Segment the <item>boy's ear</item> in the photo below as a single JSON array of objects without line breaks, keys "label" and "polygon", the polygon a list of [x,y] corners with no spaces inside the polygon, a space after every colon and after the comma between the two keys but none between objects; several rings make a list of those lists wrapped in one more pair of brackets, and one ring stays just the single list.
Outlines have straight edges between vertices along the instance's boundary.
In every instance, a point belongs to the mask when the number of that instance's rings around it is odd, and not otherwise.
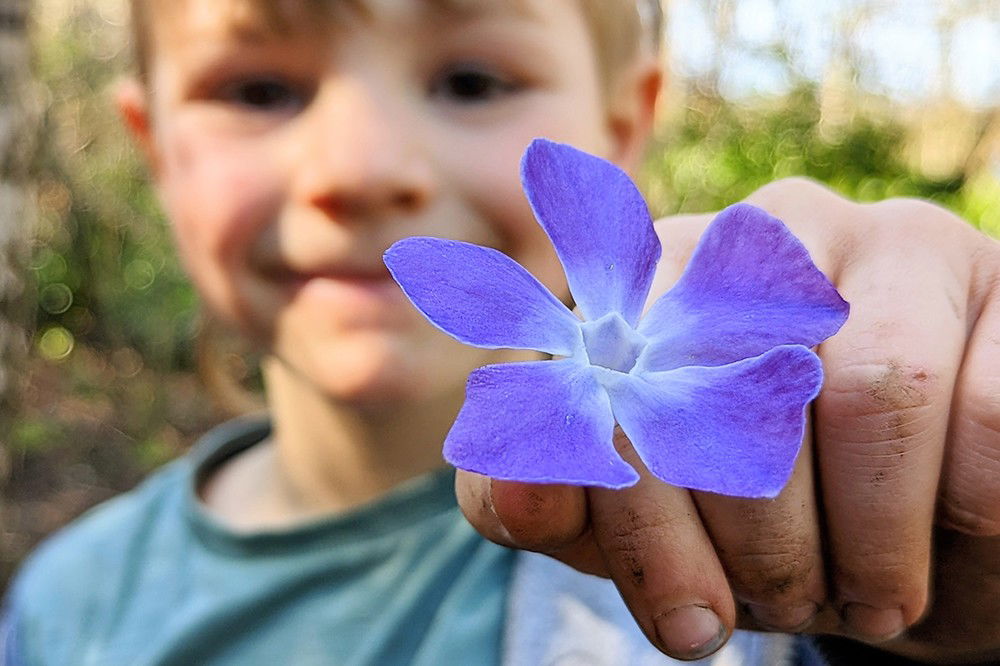
[{"label": "boy's ear", "polygon": [[154,133],[147,89],[143,84],[134,78],[130,77],[120,81],[115,87],[114,94],[115,104],[126,126],[145,158],[151,173],[155,176],[159,167],[159,153]]},{"label": "boy's ear", "polygon": [[637,59],[633,66],[621,74],[617,83],[611,92],[608,107],[608,119],[612,147],[611,160],[633,176],[639,166],[654,125],[656,105],[663,83],[663,69],[656,55],[650,54]]}]

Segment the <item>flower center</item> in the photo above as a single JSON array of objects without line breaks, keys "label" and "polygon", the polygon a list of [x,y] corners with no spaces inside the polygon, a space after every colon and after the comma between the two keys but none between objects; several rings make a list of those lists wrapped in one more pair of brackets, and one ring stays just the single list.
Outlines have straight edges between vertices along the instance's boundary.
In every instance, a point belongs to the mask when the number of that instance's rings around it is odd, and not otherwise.
[{"label": "flower center", "polygon": [[634,367],[638,357],[647,344],[646,339],[637,332],[616,312],[611,312],[596,320],[582,323],[584,344],[589,362],[593,365],[624,373],[628,373]]}]

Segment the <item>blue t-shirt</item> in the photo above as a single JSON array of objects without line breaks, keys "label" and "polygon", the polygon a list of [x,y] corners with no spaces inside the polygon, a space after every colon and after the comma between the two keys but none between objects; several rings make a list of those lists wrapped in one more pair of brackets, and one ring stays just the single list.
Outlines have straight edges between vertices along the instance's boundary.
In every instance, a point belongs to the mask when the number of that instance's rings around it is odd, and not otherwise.
[{"label": "blue t-shirt", "polygon": [[268,433],[267,422],[236,421],[208,433],[191,454],[163,468],[135,490],[100,506],[43,544],[22,569],[8,596],[3,644],[10,665],[71,664],[406,664],[499,663],[506,592],[514,554],[481,538],[461,516],[453,494],[453,471],[443,470],[409,482],[378,501],[348,513],[283,530],[249,533],[232,532],[205,512],[196,499],[196,481],[221,462],[261,441]]}]

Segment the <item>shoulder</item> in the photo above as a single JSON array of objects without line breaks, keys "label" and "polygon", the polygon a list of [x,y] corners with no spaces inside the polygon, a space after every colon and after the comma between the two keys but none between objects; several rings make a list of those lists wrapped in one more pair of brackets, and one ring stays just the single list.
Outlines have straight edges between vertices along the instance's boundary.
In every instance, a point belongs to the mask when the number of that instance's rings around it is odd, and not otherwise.
[{"label": "shoulder", "polygon": [[99,505],[44,541],[23,564],[10,589],[6,601],[8,632],[17,632],[19,645],[27,645],[31,634],[40,629],[41,620],[50,625],[65,622],[72,627],[74,618],[91,618],[104,606],[110,606],[122,589],[121,580],[144,556],[147,544],[180,518],[181,501],[190,477],[190,461],[184,457],[162,468],[133,490]]},{"label": "shoulder", "polygon": [[67,571],[79,572],[79,566],[98,561],[106,565],[126,555],[123,546],[148,530],[151,522],[176,508],[178,496],[186,490],[188,459],[179,459],[160,469],[133,490],[94,507],[68,526],[46,539],[27,560],[17,580],[19,585],[42,586],[48,584],[52,576]]},{"label": "shoulder", "polygon": [[[267,420],[257,419],[237,419],[217,426],[204,435],[190,453],[160,468],[133,490],[99,505],[44,541],[26,561],[15,581],[14,594],[21,597],[47,598],[49,590],[64,600],[70,591],[83,593],[95,586],[106,587],[109,577],[129,570],[129,565],[137,561],[150,561],[160,548],[189,534],[184,524],[196,470],[214,465],[221,459],[261,439],[268,430]],[[87,576],[91,571],[97,578]]]},{"label": "shoulder", "polygon": [[169,464],[155,473],[133,490],[94,507],[68,526],[43,541],[22,566],[12,589],[15,597],[37,599],[51,588],[59,589],[58,596],[64,600],[68,595],[67,586],[76,587],[98,582],[80,574],[97,567],[105,571],[130,555],[127,545],[141,538],[165,515],[177,510],[180,506],[179,497],[186,489],[187,469],[190,464],[186,458]]}]

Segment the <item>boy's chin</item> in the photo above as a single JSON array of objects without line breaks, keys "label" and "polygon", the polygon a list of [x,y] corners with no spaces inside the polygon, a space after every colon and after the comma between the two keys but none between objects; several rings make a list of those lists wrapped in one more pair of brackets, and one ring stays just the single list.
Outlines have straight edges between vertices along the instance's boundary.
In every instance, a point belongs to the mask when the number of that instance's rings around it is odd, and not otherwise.
[{"label": "boy's chin", "polygon": [[373,371],[372,373],[337,376],[317,384],[322,393],[333,402],[349,407],[366,410],[392,409],[424,401],[428,397],[425,389],[418,382],[410,381],[392,371]]},{"label": "boy's chin", "polygon": [[362,345],[342,344],[315,354],[287,354],[285,361],[323,397],[336,404],[361,409],[392,409],[434,400],[440,394],[451,393],[458,387],[464,387],[466,377],[471,368],[440,368],[422,358],[420,353],[407,353],[391,344],[368,344]]}]

